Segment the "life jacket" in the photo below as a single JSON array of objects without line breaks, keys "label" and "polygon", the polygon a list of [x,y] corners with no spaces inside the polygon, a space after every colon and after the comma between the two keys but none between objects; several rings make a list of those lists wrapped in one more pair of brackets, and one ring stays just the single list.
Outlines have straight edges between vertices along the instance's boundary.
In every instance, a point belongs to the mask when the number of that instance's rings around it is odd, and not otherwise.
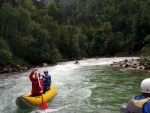
[{"label": "life jacket", "polygon": [[146,98],[141,100],[135,100],[135,98],[134,98],[130,100],[129,101],[126,108],[126,113],[143,113],[142,110],[143,105],[147,102],[150,98]]},{"label": "life jacket", "polygon": [[[43,93],[43,89],[42,82],[43,84],[42,79],[39,79],[39,82],[37,78],[36,80],[33,76],[34,72],[31,72],[29,76],[30,79],[32,83],[32,88],[31,93],[34,94],[42,94]],[[39,85],[39,83],[40,83],[40,84]]]},{"label": "life jacket", "polygon": [[[42,79],[41,81],[40,79],[38,83],[38,81],[36,78],[33,82],[32,80],[32,94],[42,94],[43,88],[42,83]],[[40,81],[41,86],[39,86],[39,83]]]},{"label": "life jacket", "polygon": [[43,81],[43,86],[46,87],[50,87],[51,81],[51,76],[49,75],[45,76],[42,77],[46,80]]}]

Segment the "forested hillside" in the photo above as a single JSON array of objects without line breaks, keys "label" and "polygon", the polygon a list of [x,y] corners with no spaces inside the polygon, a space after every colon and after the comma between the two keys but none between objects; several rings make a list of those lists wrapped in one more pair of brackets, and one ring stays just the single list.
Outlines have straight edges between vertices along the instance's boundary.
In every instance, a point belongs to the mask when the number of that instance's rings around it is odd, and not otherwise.
[{"label": "forested hillside", "polygon": [[8,65],[17,65],[15,64],[26,65],[31,64],[35,65],[40,64],[44,62],[50,63],[60,61],[78,59],[86,57],[105,56],[110,56],[120,54],[133,54],[150,55],[150,12],[149,8],[150,4],[150,1],[146,0],[79,0],[51,0],[49,4],[45,5],[43,0],[1,0],[0,3],[0,67]]}]

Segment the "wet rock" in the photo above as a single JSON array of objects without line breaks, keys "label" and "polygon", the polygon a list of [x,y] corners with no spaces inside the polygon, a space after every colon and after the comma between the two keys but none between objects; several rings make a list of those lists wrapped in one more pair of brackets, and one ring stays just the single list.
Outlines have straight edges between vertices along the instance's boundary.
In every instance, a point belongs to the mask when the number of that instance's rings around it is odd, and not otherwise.
[{"label": "wet rock", "polygon": [[13,65],[9,66],[1,68],[0,69],[0,74],[8,73],[15,72],[19,72],[25,70],[29,69],[28,68],[27,66]]},{"label": "wet rock", "polygon": [[79,61],[77,59],[74,64],[79,64]]},{"label": "wet rock", "polygon": [[43,66],[46,67],[49,65],[47,63],[43,63]]},{"label": "wet rock", "polygon": [[150,67],[149,62],[142,62],[143,58],[139,58],[141,59],[133,59],[129,60],[125,59],[125,60],[117,62],[112,62],[114,63],[110,64],[112,67],[120,67],[134,69],[142,69],[140,70],[150,69]]}]

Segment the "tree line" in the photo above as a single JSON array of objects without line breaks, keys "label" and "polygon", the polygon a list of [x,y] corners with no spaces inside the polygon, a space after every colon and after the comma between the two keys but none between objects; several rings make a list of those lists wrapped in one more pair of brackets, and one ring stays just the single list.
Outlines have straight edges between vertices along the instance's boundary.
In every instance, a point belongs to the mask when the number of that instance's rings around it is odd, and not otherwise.
[{"label": "tree line", "polygon": [[150,55],[150,12],[149,8],[150,2],[146,0],[104,0],[54,0],[48,4],[44,4],[43,0],[1,0],[0,3],[0,67],[19,64],[22,65],[27,65],[29,64],[36,65],[40,64],[44,62],[50,63],[60,61],[79,59],[86,57],[104,56],[108,55],[109,56],[119,54],[135,54]]}]

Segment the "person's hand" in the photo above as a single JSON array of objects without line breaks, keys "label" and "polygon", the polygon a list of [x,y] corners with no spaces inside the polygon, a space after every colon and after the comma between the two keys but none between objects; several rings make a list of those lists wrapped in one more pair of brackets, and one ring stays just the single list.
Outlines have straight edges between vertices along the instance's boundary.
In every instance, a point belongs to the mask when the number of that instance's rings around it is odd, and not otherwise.
[{"label": "person's hand", "polygon": [[38,68],[36,68],[32,71],[34,72],[38,70]]},{"label": "person's hand", "polygon": [[47,81],[45,80],[47,79],[43,78],[42,77],[43,81]]},{"label": "person's hand", "polygon": [[41,90],[40,93],[43,93],[43,90]]}]

